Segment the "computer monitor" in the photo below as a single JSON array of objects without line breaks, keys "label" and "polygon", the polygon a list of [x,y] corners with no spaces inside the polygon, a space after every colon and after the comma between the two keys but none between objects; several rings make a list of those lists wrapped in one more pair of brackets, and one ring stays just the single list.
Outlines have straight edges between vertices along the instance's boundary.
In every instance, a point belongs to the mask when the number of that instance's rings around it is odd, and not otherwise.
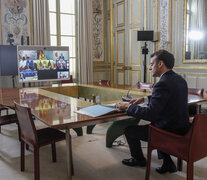
[{"label": "computer monitor", "polygon": [[7,45],[0,45],[0,76],[16,76],[18,74],[17,61],[17,46]]},{"label": "computer monitor", "polygon": [[137,31],[137,41],[153,41],[153,31]]},{"label": "computer monitor", "polygon": [[26,82],[45,81],[53,81],[66,79],[70,79],[69,66],[69,47],[53,46],[19,46],[17,47],[18,63],[18,76],[19,82],[23,82],[22,83]]}]

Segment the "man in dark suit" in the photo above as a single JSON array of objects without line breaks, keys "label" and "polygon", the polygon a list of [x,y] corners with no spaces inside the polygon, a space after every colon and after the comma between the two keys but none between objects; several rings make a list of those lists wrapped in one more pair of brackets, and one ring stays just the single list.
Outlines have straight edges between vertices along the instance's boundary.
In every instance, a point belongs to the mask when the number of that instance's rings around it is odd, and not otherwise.
[{"label": "man in dark suit", "polygon": [[[122,110],[126,110],[127,114],[135,117],[139,119],[143,119],[151,122],[151,124],[157,127],[165,130],[171,132],[183,135],[188,131],[189,127],[188,102],[188,89],[186,81],[179,75],[175,73],[172,69],[174,65],[174,56],[166,50],[160,50],[151,55],[151,61],[149,70],[151,70],[153,77],[160,77],[160,80],[156,84],[153,89],[152,95],[144,98],[133,99],[129,103],[123,102],[116,104],[116,107]],[[140,140],[147,141],[148,139],[148,124],[143,126],[130,126],[125,129],[125,134],[130,150],[132,158],[123,160],[122,163],[129,166],[146,166],[146,160],[143,154],[141,147]],[[171,172],[176,172],[176,168],[170,156],[164,153],[158,152],[158,157],[163,159],[163,165],[155,170],[160,173]],[[144,100],[148,100],[148,107],[143,107],[137,105],[146,101]]]}]

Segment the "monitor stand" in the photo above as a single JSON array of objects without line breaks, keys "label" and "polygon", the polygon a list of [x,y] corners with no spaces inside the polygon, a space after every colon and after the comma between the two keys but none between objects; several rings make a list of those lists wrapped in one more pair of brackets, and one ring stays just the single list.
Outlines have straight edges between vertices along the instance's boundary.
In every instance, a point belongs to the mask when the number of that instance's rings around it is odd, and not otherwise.
[{"label": "monitor stand", "polygon": [[14,89],[15,86],[15,76],[12,75],[12,83]]},{"label": "monitor stand", "polygon": [[[28,85],[28,87],[31,87],[31,82],[29,82]],[[25,87],[25,83],[22,83],[22,86]]]}]

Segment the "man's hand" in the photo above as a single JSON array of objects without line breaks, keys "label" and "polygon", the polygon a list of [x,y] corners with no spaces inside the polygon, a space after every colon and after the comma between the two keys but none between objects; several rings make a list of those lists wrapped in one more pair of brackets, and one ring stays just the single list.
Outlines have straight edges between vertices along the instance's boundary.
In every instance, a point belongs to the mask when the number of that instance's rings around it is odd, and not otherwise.
[{"label": "man's hand", "polygon": [[129,102],[118,102],[120,103],[116,103],[115,107],[119,109],[120,110],[126,110],[129,106],[130,105]]},{"label": "man's hand", "polygon": [[135,98],[137,99],[133,99],[128,103],[133,104],[139,104],[144,103],[144,98]]}]

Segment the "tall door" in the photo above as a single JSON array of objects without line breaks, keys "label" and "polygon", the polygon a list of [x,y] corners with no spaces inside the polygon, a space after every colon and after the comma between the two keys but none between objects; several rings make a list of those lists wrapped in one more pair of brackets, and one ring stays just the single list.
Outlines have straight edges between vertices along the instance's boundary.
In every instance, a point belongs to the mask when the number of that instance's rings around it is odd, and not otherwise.
[{"label": "tall door", "polygon": [[144,46],[144,42],[137,41],[137,31],[140,30],[146,29],[146,18],[145,20],[146,12],[146,4],[148,0],[113,0],[113,25],[114,47],[114,87],[129,87],[133,85],[138,81],[143,81],[143,61],[144,57],[142,54],[142,46]]}]

